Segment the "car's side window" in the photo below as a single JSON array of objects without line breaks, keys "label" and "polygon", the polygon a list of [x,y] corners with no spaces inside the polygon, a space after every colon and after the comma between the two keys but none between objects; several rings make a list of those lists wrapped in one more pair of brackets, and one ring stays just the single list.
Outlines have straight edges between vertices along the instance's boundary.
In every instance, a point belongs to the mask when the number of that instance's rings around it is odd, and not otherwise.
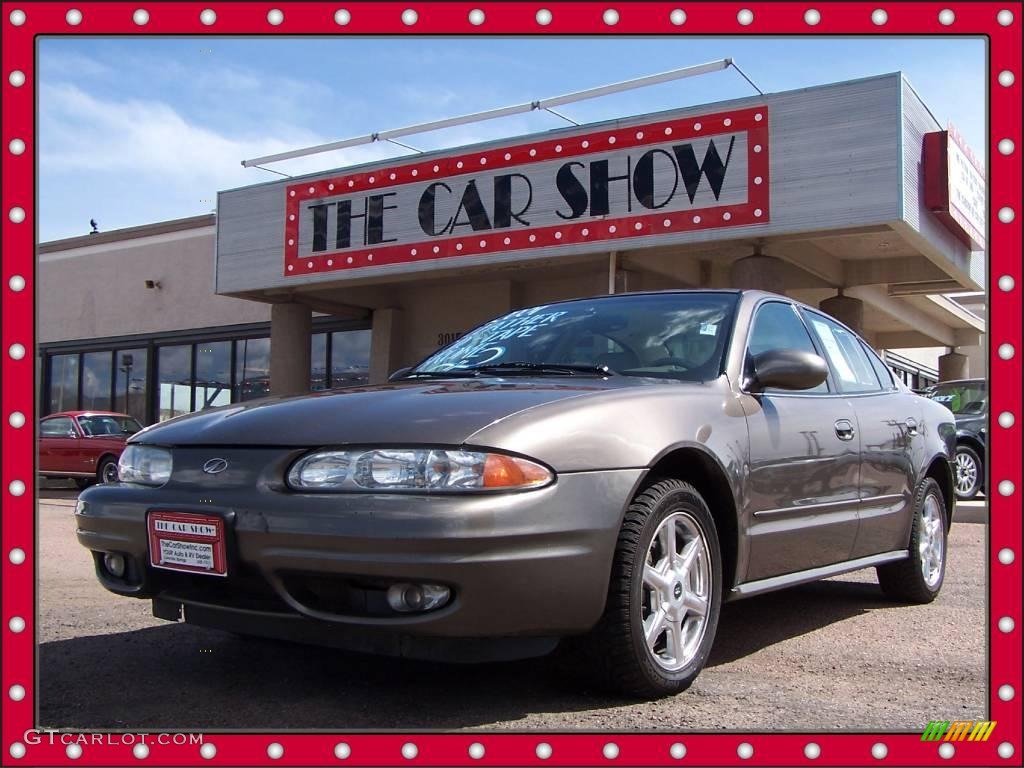
[{"label": "car's side window", "polygon": [[75,431],[70,417],[57,417],[57,418],[47,419],[40,422],[40,428],[39,433],[41,437],[66,437]]},{"label": "car's side window", "polygon": [[[773,301],[761,305],[757,310],[748,342],[748,359],[771,350],[793,350],[818,354],[808,331],[793,305],[788,303]],[[815,388],[803,391],[803,393],[828,393],[828,383],[824,382]]]},{"label": "car's side window", "polygon": [[865,343],[861,343],[869,360],[874,369],[883,389],[888,390],[895,389],[895,384],[892,372],[872,349]]},{"label": "car's side window", "polygon": [[823,316],[813,312],[807,312],[810,323],[826,355],[842,392],[854,394],[880,391],[882,387],[872,365],[857,336],[839,324]]}]

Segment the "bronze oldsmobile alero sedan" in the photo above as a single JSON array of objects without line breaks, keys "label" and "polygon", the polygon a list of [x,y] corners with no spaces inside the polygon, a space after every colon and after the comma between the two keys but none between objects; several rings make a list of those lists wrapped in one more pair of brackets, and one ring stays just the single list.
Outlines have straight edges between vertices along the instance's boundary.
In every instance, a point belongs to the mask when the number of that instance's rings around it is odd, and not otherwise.
[{"label": "bronze oldsmobile alero sedan", "polygon": [[684,690],[703,668],[715,637],[721,602],[874,566],[882,591],[898,601],[929,603],[942,587],[953,502],[954,423],[949,410],[906,389],[856,334],[827,315],[777,295],[743,291],[673,291],[596,297],[518,310],[483,325],[382,385],[236,404],[176,418],[133,435],[119,462],[120,481],[85,490],[76,510],[78,540],[93,553],[98,579],[116,594],[152,599],[155,616],[243,633],[409,657],[475,661],[546,654],[562,641],[590,674],[618,689],[644,697]]}]

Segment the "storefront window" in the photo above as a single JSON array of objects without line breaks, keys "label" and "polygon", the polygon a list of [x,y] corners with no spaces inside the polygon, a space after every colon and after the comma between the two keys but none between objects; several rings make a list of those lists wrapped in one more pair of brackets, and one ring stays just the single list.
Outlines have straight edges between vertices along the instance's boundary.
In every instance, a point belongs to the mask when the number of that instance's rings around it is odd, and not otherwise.
[{"label": "storefront window", "polygon": [[75,411],[78,407],[78,354],[54,354],[50,359],[50,402],[49,413],[54,414],[63,411]]},{"label": "storefront window", "polygon": [[161,421],[190,412],[192,408],[191,403],[191,345],[161,346],[158,351],[158,366],[157,370],[159,385],[158,420]]},{"label": "storefront window", "polygon": [[147,423],[146,405],[147,396],[148,351],[144,348],[120,350],[115,352],[116,375],[114,385],[114,410],[131,415],[140,422]]},{"label": "storefront window", "polygon": [[231,341],[198,343],[196,347],[195,401],[193,410],[202,410],[206,408],[229,404],[231,400]]},{"label": "storefront window", "polygon": [[311,359],[310,384],[312,392],[328,389],[327,360],[327,333],[318,333],[311,336]]},{"label": "storefront window", "polygon": [[341,331],[332,333],[331,346],[331,388],[355,386],[367,383],[369,364],[371,330]]},{"label": "storefront window", "polygon": [[82,410],[111,410],[111,398],[112,374],[111,367],[112,355],[111,351],[82,354]]},{"label": "storefront window", "polygon": [[235,344],[235,359],[236,381],[234,401],[242,401],[269,396],[270,339],[265,337],[253,339],[240,339]]},{"label": "storefront window", "polygon": [[78,404],[79,370],[79,354],[66,354],[51,356],[49,407],[48,412],[52,413],[77,409]]}]

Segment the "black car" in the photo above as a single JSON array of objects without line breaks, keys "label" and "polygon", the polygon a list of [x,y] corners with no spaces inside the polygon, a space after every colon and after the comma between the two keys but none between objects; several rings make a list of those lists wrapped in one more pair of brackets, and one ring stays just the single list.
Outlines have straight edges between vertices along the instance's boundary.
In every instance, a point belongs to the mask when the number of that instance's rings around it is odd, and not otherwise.
[{"label": "black car", "polygon": [[954,414],[957,432],[957,441],[955,459],[955,493],[958,499],[965,500],[973,498],[985,489],[986,431],[988,412],[988,397],[987,382],[982,379],[950,381],[939,383],[929,392],[928,397],[946,406]]}]

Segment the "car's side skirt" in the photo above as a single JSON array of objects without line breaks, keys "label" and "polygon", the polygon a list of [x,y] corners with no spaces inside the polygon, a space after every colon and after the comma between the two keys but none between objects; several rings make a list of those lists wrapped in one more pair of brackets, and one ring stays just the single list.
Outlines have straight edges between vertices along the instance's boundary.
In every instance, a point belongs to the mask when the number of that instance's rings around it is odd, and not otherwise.
[{"label": "car's side skirt", "polygon": [[749,582],[739,585],[732,590],[728,597],[729,600],[737,599],[827,578],[845,573],[906,559],[910,555],[908,550],[900,550],[877,554],[801,571]]}]

